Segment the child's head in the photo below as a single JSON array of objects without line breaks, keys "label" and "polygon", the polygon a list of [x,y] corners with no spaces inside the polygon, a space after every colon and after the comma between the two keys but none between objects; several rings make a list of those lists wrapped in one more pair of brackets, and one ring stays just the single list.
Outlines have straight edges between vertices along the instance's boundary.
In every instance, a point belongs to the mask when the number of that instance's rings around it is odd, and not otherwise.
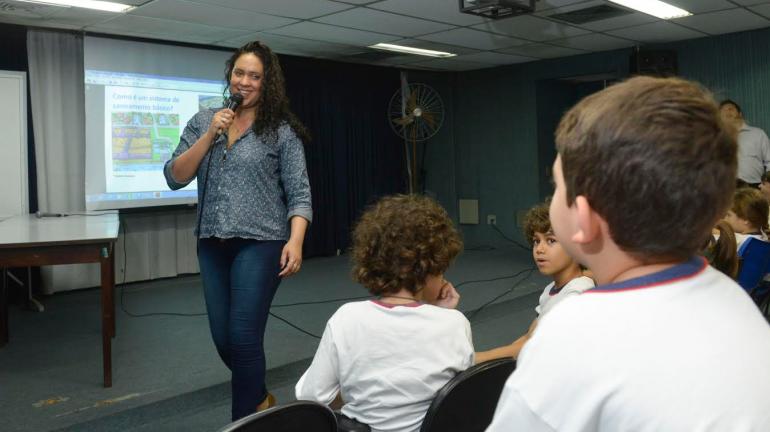
[{"label": "child's head", "polygon": [[422,195],[394,195],[382,199],[365,211],[353,231],[352,242],[353,279],[365,286],[372,295],[385,295],[397,293],[403,288],[416,295],[425,286],[427,281],[441,276],[461,250],[463,245],[460,236],[446,212],[436,201]]},{"label": "child's head", "polygon": [[564,115],[556,133],[557,157],[554,168],[556,188],[551,207],[551,220],[556,234],[574,257],[581,259],[605,246],[591,241],[592,251],[584,251],[588,244],[579,246],[565,243],[586,241],[585,236],[596,224],[578,229],[578,222],[592,220],[580,215],[597,215],[615,246],[639,262],[650,263],[685,259],[700,251],[703,240],[728,207],[734,186],[737,162],[735,137],[721,120],[718,107],[708,91],[694,83],[674,78],[635,77],[585,98]]},{"label": "child's head", "polygon": [[734,194],[732,206],[725,217],[725,220],[736,233],[748,234],[755,233],[762,231],[768,231],[768,217],[770,209],[767,199],[756,189],[748,187],[744,187],[736,190]]},{"label": "child's head", "polygon": [[548,203],[542,203],[530,209],[527,213],[524,220],[524,233],[532,248],[533,257],[540,273],[549,276],[557,276],[566,271],[579,271],[580,267],[564,249],[555,236],[551,228],[551,224],[549,218],[549,208]]}]

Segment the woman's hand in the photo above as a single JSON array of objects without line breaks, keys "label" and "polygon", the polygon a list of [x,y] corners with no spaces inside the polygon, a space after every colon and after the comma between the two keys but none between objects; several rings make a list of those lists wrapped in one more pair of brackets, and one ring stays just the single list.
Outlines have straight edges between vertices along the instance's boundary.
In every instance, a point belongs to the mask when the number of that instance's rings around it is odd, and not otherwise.
[{"label": "woman's hand", "polygon": [[227,108],[225,108],[215,113],[208,130],[207,133],[215,139],[219,135],[224,132],[228,130],[233,121],[235,114],[233,111]]},{"label": "woman's hand", "polygon": [[302,243],[290,240],[289,240],[283,248],[280,261],[281,272],[279,273],[279,277],[287,277],[296,273],[300,270],[302,262]]},{"label": "woman's hand", "polygon": [[454,287],[450,281],[444,281],[444,283],[440,289],[437,297],[433,304],[440,307],[452,309],[455,309],[459,303],[460,298],[459,294]]}]

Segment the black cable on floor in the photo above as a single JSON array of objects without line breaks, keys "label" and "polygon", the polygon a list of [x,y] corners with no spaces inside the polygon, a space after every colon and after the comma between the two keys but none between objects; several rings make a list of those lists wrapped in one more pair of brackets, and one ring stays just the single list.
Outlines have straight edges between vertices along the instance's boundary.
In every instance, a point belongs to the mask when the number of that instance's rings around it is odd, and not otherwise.
[{"label": "black cable on floor", "polygon": [[321,336],[311,333],[292,323],[286,319],[279,316],[272,312],[269,312],[270,315],[279,320],[282,321],[291,327],[305,334],[315,338],[317,339],[321,339]]},{"label": "black cable on floor", "polygon": [[520,248],[529,252],[533,251],[532,250],[532,247],[523,245],[523,244],[509,237],[504,233],[500,229],[497,225],[491,225],[493,229],[499,233],[504,239],[514,244]]},{"label": "black cable on floor", "polygon": [[193,317],[206,316],[208,313],[185,313],[163,312],[158,312],[139,314],[135,314],[128,311],[125,306],[124,297],[126,290],[127,259],[126,247],[127,239],[125,219],[120,223],[123,233],[123,280],[120,286],[120,306],[122,311],[128,316],[133,318],[137,318],[153,316],[165,316],[188,317]]},{"label": "black cable on floor", "polygon": [[501,298],[511,293],[522,283],[529,278],[534,271],[536,267],[530,267],[532,268],[525,269],[517,273],[514,277],[526,272],[526,275],[522,279],[518,281],[510,288],[504,292],[496,296],[492,299],[482,305],[471,312],[470,315],[465,314],[470,322],[475,318],[477,314],[485,308]]}]

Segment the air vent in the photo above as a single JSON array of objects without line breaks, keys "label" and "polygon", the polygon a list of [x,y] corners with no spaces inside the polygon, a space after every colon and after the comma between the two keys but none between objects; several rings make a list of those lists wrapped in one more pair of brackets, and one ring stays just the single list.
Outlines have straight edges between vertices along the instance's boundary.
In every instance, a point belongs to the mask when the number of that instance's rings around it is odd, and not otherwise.
[{"label": "air vent", "polygon": [[581,24],[608,19],[626,15],[634,13],[628,10],[607,5],[600,5],[587,8],[575,10],[568,12],[560,13],[548,16],[551,18],[575,24]]},{"label": "air vent", "polygon": [[28,18],[42,18],[40,11],[45,8],[49,8],[52,6],[44,6],[28,3],[16,2],[0,1],[0,13],[5,15]]}]

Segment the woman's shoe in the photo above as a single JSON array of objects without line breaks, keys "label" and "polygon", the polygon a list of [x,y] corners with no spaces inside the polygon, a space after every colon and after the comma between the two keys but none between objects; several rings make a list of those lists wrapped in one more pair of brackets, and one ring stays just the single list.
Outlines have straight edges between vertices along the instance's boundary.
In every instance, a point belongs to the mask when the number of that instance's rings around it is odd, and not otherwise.
[{"label": "woman's shoe", "polygon": [[275,398],[272,394],[268,392],[266,397],[265,398],[257,407],[257,412],[263,411],[276,405],[277,403]]}]

